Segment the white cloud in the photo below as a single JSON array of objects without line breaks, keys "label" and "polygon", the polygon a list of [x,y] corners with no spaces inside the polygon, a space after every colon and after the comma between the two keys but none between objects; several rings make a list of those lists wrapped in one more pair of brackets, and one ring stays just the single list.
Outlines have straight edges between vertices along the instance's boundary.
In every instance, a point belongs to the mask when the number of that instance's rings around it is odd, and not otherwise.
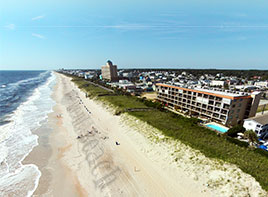
[{"label": "white cloud", "polygon": [[32,36],[40,39],[45,39],[45,37],[44,36],[40,34],[32,33]]},{"label": "white cloud", "polygon": [[31,19],[34,21],[35,20],[39,20],[45,17],[45,15],[42,15],[34,17]]},{"label": "white cloud", "polygon": [[13,24],[8,24],[10,25],[6,25],[5,28],[12,30],[16,29],[15,28],[15,25]]}]

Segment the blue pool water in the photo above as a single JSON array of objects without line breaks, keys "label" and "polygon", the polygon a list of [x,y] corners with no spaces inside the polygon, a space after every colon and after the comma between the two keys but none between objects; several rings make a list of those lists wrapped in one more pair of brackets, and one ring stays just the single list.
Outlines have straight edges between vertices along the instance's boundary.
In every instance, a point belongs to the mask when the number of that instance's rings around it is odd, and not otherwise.
[{"label": "blue pool water", "polygon": [[224,133],[228,131],[229,130],[225,128],[217,125],[211,124],[210,124],[206,125],[206,126],[216,130],[220,132]]}]

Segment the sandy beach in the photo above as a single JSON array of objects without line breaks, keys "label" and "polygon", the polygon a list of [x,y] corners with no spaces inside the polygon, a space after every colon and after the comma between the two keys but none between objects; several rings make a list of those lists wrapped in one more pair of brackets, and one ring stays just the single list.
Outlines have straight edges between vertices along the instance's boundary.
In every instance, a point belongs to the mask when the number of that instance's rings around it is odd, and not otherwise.
[{"label": "sandy beach", "polygon": [[[49,121],[47,126],[34,132],[39,136],[39,145],[29,155],[23,163],[33,163],[37,165],[42,174],[34,196],[161,196],[229,196],[237,194],[236,196],[244,196],[248,193],[252,196],[265,196],[266,194],[252,177],[231,165],[207,159],[200,153],[182,144],[173,142],[167,139],[160,143],[153,140],[166,138],[158,134],[156,130],[126,115],[114,116],[111,109],[96,101],[91,100],[85,97],[85,93],[80,90],[72,83],[68,77],[55,73],[57,77],[57,83],[54,88],[53,99],[57,102],[49,116]],[[174,151],[179,160],[175,160]],[[218,183],[214,185],[213,179]]]}]

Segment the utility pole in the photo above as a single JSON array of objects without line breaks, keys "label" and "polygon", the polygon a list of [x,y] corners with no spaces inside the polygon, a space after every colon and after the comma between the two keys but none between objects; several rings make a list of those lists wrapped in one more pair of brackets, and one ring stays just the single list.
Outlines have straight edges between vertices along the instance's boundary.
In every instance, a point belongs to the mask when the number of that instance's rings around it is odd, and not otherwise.
[{"label": "utility pole", "polygon": [[264,104],[262,112],[262,116],[263,115],[266,107],[266,104]]}]

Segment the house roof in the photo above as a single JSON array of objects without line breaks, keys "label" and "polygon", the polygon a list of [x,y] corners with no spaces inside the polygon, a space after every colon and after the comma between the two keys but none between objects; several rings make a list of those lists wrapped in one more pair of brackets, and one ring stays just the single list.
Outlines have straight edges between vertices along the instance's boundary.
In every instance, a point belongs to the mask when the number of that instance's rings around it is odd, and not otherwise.
[{"label": "house roof", "polygon": [[253,120],[263,125],[264,125],[268,124],[268,114],[265,115],[256,117],[255,117],[247,119],[245,120]]}]

